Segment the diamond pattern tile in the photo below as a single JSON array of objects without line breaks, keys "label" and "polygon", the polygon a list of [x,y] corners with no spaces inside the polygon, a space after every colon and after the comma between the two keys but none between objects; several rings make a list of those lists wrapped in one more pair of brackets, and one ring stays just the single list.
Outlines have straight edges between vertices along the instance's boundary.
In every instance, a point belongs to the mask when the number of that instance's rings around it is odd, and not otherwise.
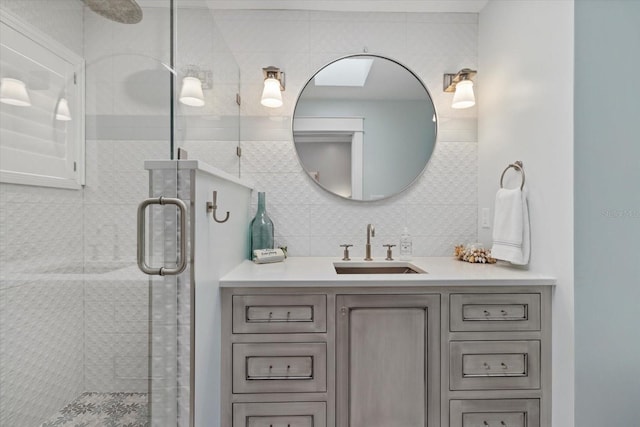
[{"label": "diamond pattern tile", "polygon": [[[478,14],[407,14],[263,11],[225,11],[215,15],[220,31],[237,60],[242,76],[242,135],[252,139],[243,141],[242,176],[256,182],[256,191],[267,191],[267,208],[276,226],[276,240],[286,242],[292,255],[337,256],[340,243],[353,239],[355,253],[363,250],[363,227],[370,221],[379,229],[380,244],[397,240],[403,226],[408,226],[417,242],[415,252],[423,256],[450,255],[453,245],[477,238],[477,109],[451,110],[451,95],[441,91],[442,74],[477,65]],[[361,52],[366,45],[370,52],[385,54],[404,63],[414,71],[429,87],[440,116],[440,140],[425,171],[412,187],[395,197],[374,203],[353,203],[334,196],[317,187],[306,175],[298,164],[289,132],[274,129],[269,120],[289,120],[298,94],[313,71],[342,55]],[[283,94],[285,105],[278,109],[265,109],[259,103],[261,87],[259,69],[268,64],[278,65],[287,71],[287,89]],[[276,47],[266,47],[256,42],[254,34],[267,31],[274,19],[284,25],[276,36],[296,38]],[[278,136],[260,140],[257,135]],[[382,246],[373,249],[384,255]]]}]

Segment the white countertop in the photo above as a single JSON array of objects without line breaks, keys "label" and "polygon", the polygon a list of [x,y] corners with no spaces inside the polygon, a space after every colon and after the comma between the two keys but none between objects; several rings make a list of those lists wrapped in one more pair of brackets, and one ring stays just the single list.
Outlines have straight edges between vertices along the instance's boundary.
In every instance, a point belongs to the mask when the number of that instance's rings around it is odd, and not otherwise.
[{"label": "white countertop", "polygon": [[332,263],[349,264],[354,266],[369,265],[392,265],[397,262],[380,259],[368,262],[355,259],[349,262],[343,262],[340,258],[322,257],[290,257],[283,262],[268,264],[256,264],[248,259],[220,279],[220,287],[282,287],[305,286],[330,287],[359,286],[438,286],[454,285],[463,286],[482,286],[555,285],[555,277],[537,274],[505,264],[473,264],[456,260],[451,257],[437,257],[413,258],[410,263],[427,272],[427,274],[337,274]]}]

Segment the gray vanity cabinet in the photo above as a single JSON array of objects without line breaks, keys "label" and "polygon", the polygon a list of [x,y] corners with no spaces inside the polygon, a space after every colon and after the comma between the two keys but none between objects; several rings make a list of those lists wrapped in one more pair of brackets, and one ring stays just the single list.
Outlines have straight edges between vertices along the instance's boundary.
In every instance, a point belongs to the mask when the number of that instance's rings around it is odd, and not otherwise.
[{"label": "gray vanity cabinet", "polygon": [[222,290],[222,376],[221,426],[228,427],[551,427],[551,287],[542,285],[480,286],[386,286],[381,283],[376,286],[247,286],[227,287]]},{"label": "gray vanity cabinet", "polygon": [[336,401],[337,427],[376,427],[399,426],[434,427],[439,426],[439,313],[440,295],[338,295],[336,301],[338,311],[336,323]]}]

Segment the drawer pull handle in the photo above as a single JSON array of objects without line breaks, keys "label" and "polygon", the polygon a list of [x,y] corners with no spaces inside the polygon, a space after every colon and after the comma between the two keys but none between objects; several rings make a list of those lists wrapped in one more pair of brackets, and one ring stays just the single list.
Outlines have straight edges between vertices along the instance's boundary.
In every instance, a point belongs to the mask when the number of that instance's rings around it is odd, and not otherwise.
[{"label": "drawer pull handle", "polygon": [[269,371],[270,371],[274,368],[273,367],[271,364],[269,367]]},{"label": "drawer pull handle", "polygon": [[287,313],[287,320],[291,319],[290,318],[291,313],[289,310]]},{"label": "drawer pull handle", "polygon": [[485,426],[489,426],[489,423],[486,421],[484,421],[483,424]]},{"label": "drawer pull handle", "polygon": [[270,321],[271,319],[272,321],[273,313],[274,312],[269,312],[269,317],[268,315]]},{"label": "drawer pull handle", "polygon": [[287,370],[290,370],[290,365],[287,365]]},{"label": "drawer pull handle", "polygon": [[484,310],[484,314],[485,316],[489,316],[490,314],[490,312],[486,310]]},{"label": "drawer pull handle", "polygon": [[503,421],[501,421],[501,425],[506,426],[508,425]]},{"label": "drawer pull handle", "polygon": [[507,365],[505,363],[501,363],[502,370],[503,369],[507,369]]},{"label": "drawer pull handle", "polygon": [[489,370],[490,368],[490,366],[485,362],[484,361],[483,365],[485,369]]},{"label": "drawer pull handle", "polygon": [[502,311],[501,309],[501,313],[504,317],[505,316],[508,314],[506,310],[505,312],[504,308]]}]

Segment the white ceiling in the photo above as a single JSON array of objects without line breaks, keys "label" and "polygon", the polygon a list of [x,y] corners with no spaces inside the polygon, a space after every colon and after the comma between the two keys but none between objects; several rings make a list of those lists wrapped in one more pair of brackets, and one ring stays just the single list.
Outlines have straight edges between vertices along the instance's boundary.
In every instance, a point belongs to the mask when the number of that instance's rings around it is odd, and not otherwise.
[{"label": "white ceiling", "polygon": [[287,10],[318,10],[322,11],[389,12],[444,12],[477,13],[485,6],[488,0],[205,0],[210,9],[264,9]]}]

